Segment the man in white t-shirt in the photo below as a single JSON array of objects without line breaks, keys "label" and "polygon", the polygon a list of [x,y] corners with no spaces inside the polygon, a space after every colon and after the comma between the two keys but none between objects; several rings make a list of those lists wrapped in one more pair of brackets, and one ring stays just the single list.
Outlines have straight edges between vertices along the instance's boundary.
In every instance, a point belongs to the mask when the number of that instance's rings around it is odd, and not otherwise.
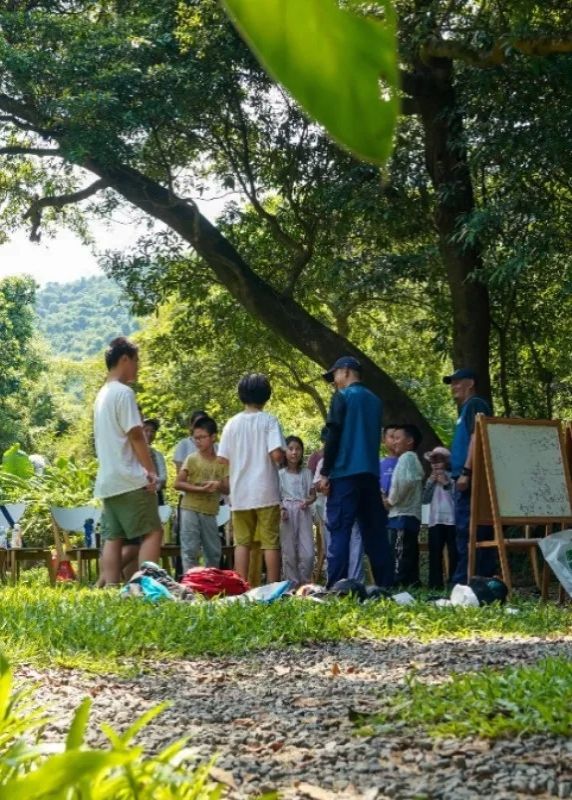
[{"label": "man in white t-shirt", "polygon": [[271,397],[271,386],[265,375],[254,373],[241,378],[238,388],[238,394],[245,407],[243,411],[229,420],[224,428],[218,450],[219,461],[229,465],[230,492],[235,550],[235,569],[242,578],[247,580],[249,571],[250,551],[254,541],[258,540],[264,553],[267,582],[279,581],[281,567],[279,531],[280,527],[280,497],[278,469],[284,458],[285,441],[278,419],[262,410]]},{"label": "man in white t-shirt", "polygon": [[95,487],[95,495],[103,500],[103,511],[101,523],[104,545],[102,555],[102,578],[105,585],[118,584],[121,577],[122,549],[125,544],[139,545],[139,564],[146,560],[159,562],[162,532],[156,495],[158,480],[143,429],[143,424],[133,391],[128,385],[136,380],[138,369],[138,347],[123,337],[119,337],[111,342],[105,353],[105,358],[108,374],[106,382],[97,395],[94,406],[94,431],[96,451],[99,464]]}]

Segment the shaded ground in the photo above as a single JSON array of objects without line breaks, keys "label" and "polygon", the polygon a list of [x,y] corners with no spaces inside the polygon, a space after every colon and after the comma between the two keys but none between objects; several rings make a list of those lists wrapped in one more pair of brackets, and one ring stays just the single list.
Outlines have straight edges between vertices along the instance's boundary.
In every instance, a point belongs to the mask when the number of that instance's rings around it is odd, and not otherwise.
[{"label": "shaded ground", "polygon": [[[453,670],[465,672],[486,667],[533,664],[546,656],[572,656],[572,639],[543,640],[526,638],[506,640],[439,641],[428,644],[407,641],[373,642],[354,641],[265,652],[236,658],[171,662],[166,666],[152,664],[143,674],[132,680],[86,675],[67,670],[36,671],[22,666],[18,676],[39,680],[38,702],[57,702],[58,708],[67,710],[49,733],[61,741],[72,711],[86,693],[93,697],[92,721],[107,721],[120,731],[145,709],[167,699],[174,704],[146,729],[141,739],[149,750],[156,750],[181,735],[190,735],[192,751],[201,762],[218,753],[215,776],[229,786],[229,799],[242,800],[276,788],[284,800],[295,798],[365,800],[427,798],[458,800],[488,796],[497,800],[532,797],[572,797],[572,739],[543,736],[490,743],[481,739],[437,740],[403,729],[364,738],[355,734],[354,713],[374,713],[382,695],[403,684],[410,671],[429,681],[439,680]],[[92,743],[102,741],[93,723]]]}]

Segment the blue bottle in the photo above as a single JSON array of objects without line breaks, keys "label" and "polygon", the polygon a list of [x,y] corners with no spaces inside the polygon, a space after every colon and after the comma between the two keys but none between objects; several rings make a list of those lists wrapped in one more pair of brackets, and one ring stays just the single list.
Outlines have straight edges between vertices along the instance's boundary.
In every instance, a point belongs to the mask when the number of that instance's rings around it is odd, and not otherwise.
[{"label": "blue bottle", "polygon": [[84,526],[84,542],[86,548],[90,548],[93,546],[94,520],[90,518],[85,521]]}]

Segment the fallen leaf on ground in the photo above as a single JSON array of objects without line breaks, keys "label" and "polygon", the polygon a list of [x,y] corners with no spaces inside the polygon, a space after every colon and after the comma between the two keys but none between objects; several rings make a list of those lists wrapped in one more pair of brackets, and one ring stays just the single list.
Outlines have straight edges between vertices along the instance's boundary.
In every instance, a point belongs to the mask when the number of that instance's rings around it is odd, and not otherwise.
[{"label": "fallen leaf on ground", "polygon": [[236,782],[232,773],[214,766],[210,768],[210,775],[216,782],[224,784],[234,789],[238,788]]},{"label": "fallen leaf on ground", "polygon": [[307,697],[300,697],[292,701],[292,706],[300,708],[305,708],[318,707],[322,705],[322,700],[317,698]]},{"label": "fallen leaf on ground", "polygon": [[297,788],[299,792],[314,800],[332,800],[335,798],[335,794],[318,786],[300,781]]}]

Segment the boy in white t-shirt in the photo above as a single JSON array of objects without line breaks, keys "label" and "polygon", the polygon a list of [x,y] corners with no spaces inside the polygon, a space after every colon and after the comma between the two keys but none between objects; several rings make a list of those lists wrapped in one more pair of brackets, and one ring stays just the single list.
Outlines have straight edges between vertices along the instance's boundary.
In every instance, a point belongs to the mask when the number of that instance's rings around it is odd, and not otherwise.
[{"label": "boy in white t-shirt", "polygon": [[250,552],[254,539],[258,539],[265,558],[267,582],[280,580],[281,559],[280,554],[280,495],[278,469],[284,459],[285,441],[278,419],[262,410],[271,397],[271,387],[266,375],[255,373],[243,376],[238,386],[238,395],[244,406],[244,411],[231,418],[224,427],[218,450],[218,460],[229,465],[230,495],[235,546],[235,570],[246,581],[249,573]]}]

